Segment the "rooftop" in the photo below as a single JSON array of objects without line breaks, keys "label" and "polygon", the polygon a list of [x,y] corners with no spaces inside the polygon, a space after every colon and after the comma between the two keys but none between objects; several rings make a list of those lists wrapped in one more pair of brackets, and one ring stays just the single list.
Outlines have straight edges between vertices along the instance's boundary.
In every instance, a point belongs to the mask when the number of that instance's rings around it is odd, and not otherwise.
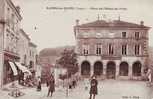
[{"label": "rooftop", "polygon": [[124,21],[118,20],[109,21],[101,20],[98,20],[91,22],[79,25],[79,24],[76,26],[85,28],[88,27],[119,27],[134,28],[145,28],[149,29],[151,27],[145,26],[144,27],[144,22],[142,21],[141,20],[140,24],[137,24]]},{"label": "rooftop", "polygon": [[29,42],[29,45],[36,48],[38,46],[32,42]]},{"label": "rooftop", "polygon": [[29,41],[30,39],[30,38],[23,29],[20,29],[20,31]]}]

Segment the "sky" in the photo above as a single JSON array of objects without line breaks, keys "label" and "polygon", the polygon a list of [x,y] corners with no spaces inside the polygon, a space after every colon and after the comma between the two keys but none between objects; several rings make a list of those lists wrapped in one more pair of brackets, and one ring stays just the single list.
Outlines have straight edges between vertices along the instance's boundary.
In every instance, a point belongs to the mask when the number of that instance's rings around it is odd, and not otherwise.
[{"label": "sky", "polygon": [[[100,19],[111,20],[115,20],[119,18],[120,15],[120,20],[131,22],[135,23],[140,24],[140,21],[144,21],[144,25],[149,26],[149,27],[153,27],[153,13],[152,14],[153,6],[153,1],[151,0],[11,0],[13,1],[15,5],[19,5],[21,9],[21,14],[23,18],[22,23],[21,21],[21,26],[24,30],[30,37],[32,42],[34,42],[38,47],[37,46],[38,51],[39,51],[45,48],[52,48],[60,46],[71,45],[75,45],[75,39],[73,30],[73,26],[76,24],[74,20],[79,19],[81,24],[97,20],[98,14]],[[149,29],[149,45],[153,47],[153,28]],[[93,8],[95,9],[90,9]],[[98,9],[101,8],[103,9]]]}]

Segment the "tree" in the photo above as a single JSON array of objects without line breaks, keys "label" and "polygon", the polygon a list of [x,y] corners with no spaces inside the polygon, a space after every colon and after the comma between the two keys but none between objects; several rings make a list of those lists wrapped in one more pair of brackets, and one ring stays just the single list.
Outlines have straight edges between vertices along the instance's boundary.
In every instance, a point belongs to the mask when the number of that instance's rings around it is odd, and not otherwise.
[{"label": "tree", "polygon": [[57,62],[58,62],[58,64],[62,66],[62,67],[67,69],[69,77],[71,74],[76,74],[74,73],[78,72],[78,67],[77,58],[77,54],[73,51],[75,50],[70,50],[64,49],[64,50],[61,54],[61,56]]}]

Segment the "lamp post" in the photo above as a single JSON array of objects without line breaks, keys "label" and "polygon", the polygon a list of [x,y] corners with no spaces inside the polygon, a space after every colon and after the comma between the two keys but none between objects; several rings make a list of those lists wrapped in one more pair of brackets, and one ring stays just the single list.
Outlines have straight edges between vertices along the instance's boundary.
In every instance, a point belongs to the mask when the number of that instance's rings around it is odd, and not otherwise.
[{"label": "lamp post", "polygon": [[4,58],[4,51],[3,53],[4,49],[4,29],[5,21],[4,20],[0,20],[0,88],[4,87],[3,86],[3,72]]}]

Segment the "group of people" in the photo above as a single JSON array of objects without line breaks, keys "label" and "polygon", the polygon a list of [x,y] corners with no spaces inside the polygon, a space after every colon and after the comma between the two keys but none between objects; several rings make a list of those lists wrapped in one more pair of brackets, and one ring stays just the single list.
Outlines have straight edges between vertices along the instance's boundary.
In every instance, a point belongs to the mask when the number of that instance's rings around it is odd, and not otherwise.
[{"label": "group of people", "polygon": [[24,73],[20,72],[18,76],[18,83],[21,85],[29,87],[32,87],[36,85],[35,81],[37,80],[33,78],[36,78],[31,75]]},{"label": "group of people", "polygon": [[[98,87],[98,82],[96,78],[96,76],[92,76],[91,80],[90,81],[90,86],[89,95],[89,99],[95,99],[95,97],[98,93],[98,89],[97,85]],[[47,80],[46,83],[48,88],[48,92],[47,96],[52,96],[54,91],[55,91],[55,80],[53,75],[50,75]],[[41,91],[41,79],[42,78],[38,77],[38,82],[37,91]],[[71,83],[75,86],[76,82]]]},{"label": "group of people", "polygon": [[[55,80],[53,75],[50,75],[47,79],[46,84],[48,88],[48,92],[47,96],[52,96],[54,91],[55,91]],[[41,91],[42,87],[41,89],[41,77],[38,77],[38,80],[37,91]]]}]

